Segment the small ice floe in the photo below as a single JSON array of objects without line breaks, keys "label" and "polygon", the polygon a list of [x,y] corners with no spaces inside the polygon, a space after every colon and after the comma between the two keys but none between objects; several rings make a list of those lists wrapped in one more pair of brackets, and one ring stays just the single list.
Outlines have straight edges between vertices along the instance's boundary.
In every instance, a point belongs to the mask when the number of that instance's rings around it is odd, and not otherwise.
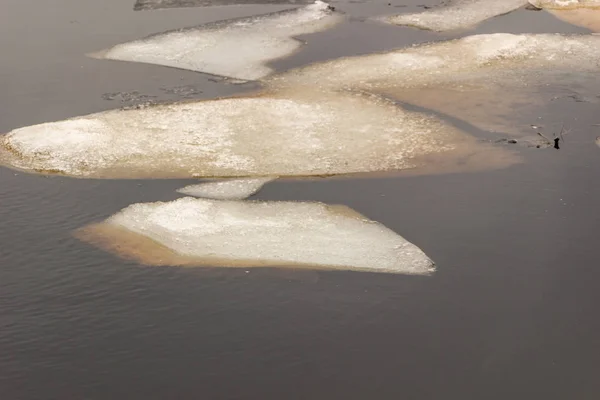
[{"label": "small ice floe", "polygon": [[103,222],[86,227],[76,232],[76,237],[128,258],[132,258],[144,264],[157,265],[194,265],[247,267],[252,266],[289,266],[424,275],[434,272],[434,264],[419,248],[384,226],[365,217],[344,206],[330,206],[320,203],[296,202],[259,202],[206,200],[187,197],[170,202],[145,203],[131,205]]},{"label": "small ice floe", "polygon": [[417,28],[441,32],[462,29],[471,28],[486,20],[515,10],[527,4],[527,0],[452,0],[449,5],[437,8],[432,8],[419,13],[401,14],[390,17],[384,17],[382,21],[397,25],[412,26]]},{"label": "small ice floe", "polygon": [[530,3],[536,7],[546,10],[556,17],[568,23],[589,29],[594,32],[600,32],[600,0],[530,0]]},{"label": "small ice floe", "polygon": [[338,59],[301,68],[267,78],[265,83],[272,88],[300,85],[310,81],[312,85],[331,90],[350,88],[384,95],[408,103],[431,109],[468,122],[480,129],[508,133],[523,133],[514,126],[520,126],[525,130],[525,124],[515,123],[516,118],[530,115],[539,107],[543,107],[554,95],[562,93],[567,84],[572,93],[584,96],[596,96],[599,89],[597,76],[600,71],[600,36],[590,35],[527,34],[523,35],[503,34],[472,35],[460,39],[411,47],[383,53]]},{"label": "small ice floe", "polygon": [[595,142],[598,147],[600,147],[600,137],[597,137]]},{"label": "small ice floe", "polygon": [[99,58],[154,64],[184,69],[243,80],[257,80],[269,74],[273,71],[266,63],[291,54],[300,48],[303,43],[293,37],[325,30],[335,25],[344,18],[326,3],[318,0],[314,3],[300,8],[240,19],[221,21],[196,27],[177,30],[153,35],[146,38],[117,45],[109,49],[89,55]]},{"label": "small ice floe", "polygon": [[262,177],[258,178],[234,179],[221,180],[213,182],[202,183],[188,186],[177,190],[177,192],[191,196],[213,199],[241,200],[249,197],[255,194],[267,183],[277,179],[276,177]]},{"label": "small ice floe", "polygon": [[31,172],[89,178],[186,178],[221,177],[312,176],[410,169],[421,165],[425,157],[440,154],[459,154],[463,149],[483,149],[473,138],[429,115],[405,111],[389,101],[376,96],[356,93],[311,92],[296,87],[292,93],[267,94],[260,96],[154,105],[124,110],[114,110],[61,121],[20,128],[0,137],[0,164]]},{"label": "small ice floe", "polygon": [[152,10],[170,8],[197,7],[234,5],[247,4],[267,4],[271,5],[276,4],[284,5],[289,4],[308,4],[312,2],[312,0],[252,0],[248,1],[232,0],[136,0],[134,7],[134,11],[147,10]]}]

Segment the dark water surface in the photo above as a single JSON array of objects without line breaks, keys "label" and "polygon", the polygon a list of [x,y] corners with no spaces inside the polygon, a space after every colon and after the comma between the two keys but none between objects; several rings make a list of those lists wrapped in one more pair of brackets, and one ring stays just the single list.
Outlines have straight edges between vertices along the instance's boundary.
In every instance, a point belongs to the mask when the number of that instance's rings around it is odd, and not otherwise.
[{"label": "dark water surface", "polygon": [[[533,149],[510,144],[524,156],[525,163],[497,171],[412,177],[278,181],[267,185],[256,198],[272,200],[310,200],[344,204],[388,226],[422,248],[438,265],[439,271],[431,277],[335,272],[142,267],[88,246],[71,237],[72,230],[107,217],[131,203],[175,199],[175,190],[192,181],[101,181],[35,176],[0,168],[0,400],[150,399],[502,399],[598,399],[600,394],[600,322],[597,309],[600,302],[600,209],[600,151],[593,141],[600,134],[598,104],[563,97],[531,117],[531,123],[544,125],[546,133],[558,130],[563,122],[571,131],[561,149]],[[122,98],[103,100],[104,93],[136,91],[159,100],[178,98],[169,88],[191,85],[202,99],[236,92],[241,87],[210,81],[205,75],[148,65],[92,60],[82,54],[155,32],[215,20],[282,9],[267,6],[187,9],[134,13],[130,2],[113,0],[105,2],[6,0],[0,14],[0,133],[22,126],[118,107]],[[385,49],[450,36],[382,26],[354,20],[310,42],[302,52],[277,64],[283,69],[315,60]],[[478,31],[585,32],[542,13],[520,11],[482,24]],[[404,9],[382,2],[345,4],[355,16],[417,10],[416,1]]]}]

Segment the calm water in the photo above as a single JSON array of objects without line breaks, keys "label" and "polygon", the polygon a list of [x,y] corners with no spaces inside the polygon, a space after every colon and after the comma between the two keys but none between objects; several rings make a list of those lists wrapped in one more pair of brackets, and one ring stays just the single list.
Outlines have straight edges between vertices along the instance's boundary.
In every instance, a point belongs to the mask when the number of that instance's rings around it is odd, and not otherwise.
[{"label": "calm water", "polygon": [[[436,176],[282,181],[269,184],[256,198],[274,200],[312,200],[344,204],[388,226],[416,244],[437,262],[439,270],[432,278],[341,272],[151,268],[123,261],[71,238],[71,230],[101,219],[134,202],[176,199],[175,190],[191,181],[100,181],[34,176],[0,168],[0,400],[133,399],[503,399],[597,399],[600,393],[600,322],[596,305],[600,304],[599,199],[600,150],[592,143],[600,133],[597,104],[564,99],[553,102],[531,118],[529,123],[564,124],[573,129],[561,150],[516,147],[526,162],[504,170]],[[131,12],[132,1],[54,1],[4,0],[0,14],[0,131],[120,106],[120,100],[103,100],[104,93],[137,91],[160,100],[178,98],[164,88],[192,87],[204,98],[233,93],[241,88],[212,81],[200,74],[147,65],[91,60],[82,54],[164,29],[281,9],[273,5],[141,12]],[[336,4],[358,18],[313,40],[301,53],[275,64],[282,69],[316,60],[395,47],[449,36],[360,22],[361,16],[416,9],[414,0],[406,9],[387,6],[387,2]],[[483,23],[479,32],[586,32],[539,13],[522,11]]]}]

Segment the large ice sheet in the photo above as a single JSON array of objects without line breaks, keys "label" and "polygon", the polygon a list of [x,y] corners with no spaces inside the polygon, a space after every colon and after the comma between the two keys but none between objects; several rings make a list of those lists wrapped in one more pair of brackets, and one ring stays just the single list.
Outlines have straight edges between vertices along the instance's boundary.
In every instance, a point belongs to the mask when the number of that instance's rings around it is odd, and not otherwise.
[{"label": "large ice sheet", "polygon": [[273,88],[300,85],[307,82],[329,90],[348,88],[383,94],[399,100],[432,109],[469,122],[481,129],[512,133],[521,133],[523,129],[518,127],[515,117],[532,115],[535,109],[555,96],[579,94],[584,96],[595,95],[598,88],[597,76],[600,71],[600,36],[590,35],[565,36],[554,34],[526,35],[500,34],[470,36],[455,40],[412,47],[384,53],[347,58],[316,64],[267,78],[266,83]]},{"label": "large ice sheet", "polygon": [[246,4],[283,4],[308,4],[312,2],[312,0],[137,0],[134,6],[134,10],[150,10],[170,8],[194,7],[215,6],[235,5]]},{"label": "large ice sheet", "polygon": [[435,31],[448,31],[460,29],[471,28],[486,20],[515,10],[527,4],[527,0],[453,0],[449,5],[442,7],[429,9],[423,12],[402,14],[384,18],[383,21],[398,25],[412,26],[417,28]]},{"label": "large ice sheet", "polygon": [[398,170],[421,166],[423,157],[485,148],[469,136],[435,118],[419,113],[404,111],[391,102],[372,95],[353,93],[301,92],[299,87],[291,94],[267,95],[149,106],[141,109],[116,110],[17,129],[0,138],[0,160],[5,165],[32,172],[55,173],[78,177],[137,178],[303,176]]},{"label": "large ice sheet", "polygon": [[419,248],[384,226],[342,206],[329,206],[321,203],[224,201],[188,198],[165,203],[145,203],[131,205],[102,223],[88,227],[78,232],[77,236],[126,257],[133,258],[145,264],[162,265],[266,266],[298,266],[314,268],[337,269],[409,274],[428,274],[434,272],[434,264]]},{"label": "large ice sheet", "polygon": [[99,58],[154,64],[190,70],[244,80],[256,80],[270,74],[273,70],[266,64],[270,61],[292,54],[303,44],[295,36],[321,31],[333,26],[342,20],[341,14],[334,12],[329,5],[321,1],[316,2],[301,8],[246,18],[225,21],[153,35],[146,38],[118,45],[92,55]]},{"label": "large ice sheet", "polygon": [[191,196],[213,199],[239,200],[247,198],[255,194],[267,183],[276,179],[276,177],[260,177],[258,178],[232,179],[222,180],[191,185],[185,187],[177,190],[177,192]]}]

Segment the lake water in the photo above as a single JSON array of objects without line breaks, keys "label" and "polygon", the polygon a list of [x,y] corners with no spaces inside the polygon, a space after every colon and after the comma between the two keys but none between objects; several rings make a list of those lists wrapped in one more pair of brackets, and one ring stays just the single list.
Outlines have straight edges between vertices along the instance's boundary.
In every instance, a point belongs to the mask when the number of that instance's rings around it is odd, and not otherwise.
[{"label": "lake water", "polygon": [[[600,322],[597,307],[600,302],[599,199],[600,149],[593,143],[600,132],[597,104],[561,97],[521,122],[573,129],[560,150],[513,146],[525,162],[505,169],[469,173],[278,181],[268,184],[255,198],[267,200],[307,200],[344,204],[394,230],[423,249],[437,263],[438,272],[430,277],[302,270],[147,267],[124,261],[72,238],[72,230],[105,218],[132,203],[176,199],[176,190],[192,180],[85,180],[31,175],[0,168],[0,398],[4,400],[103,399],[345,399],[553,399],[592,400],[600,395]],[[194,99],[221,96],[256,87],[228,85],[201,74],[149,65],[95,60],[83,54],[152,33],[215,20],[276,11],[287,6],[238,6],[133,12],[133,1],[4,0],[0,14],[0,131],[118,107],[125,104],[106,93],[133,92],[160,100],[178,100],[183,92]],[[315,61],[458,36],[436,34],[362,21],[365,16],[421,9],[416,5],[433,1],[334,3],[354,18],[330,31],[312,35],[302,52],[273,64],[281,70]],[[542,13],[521,10],[483,23],[476,32],[588,32]]]}]

